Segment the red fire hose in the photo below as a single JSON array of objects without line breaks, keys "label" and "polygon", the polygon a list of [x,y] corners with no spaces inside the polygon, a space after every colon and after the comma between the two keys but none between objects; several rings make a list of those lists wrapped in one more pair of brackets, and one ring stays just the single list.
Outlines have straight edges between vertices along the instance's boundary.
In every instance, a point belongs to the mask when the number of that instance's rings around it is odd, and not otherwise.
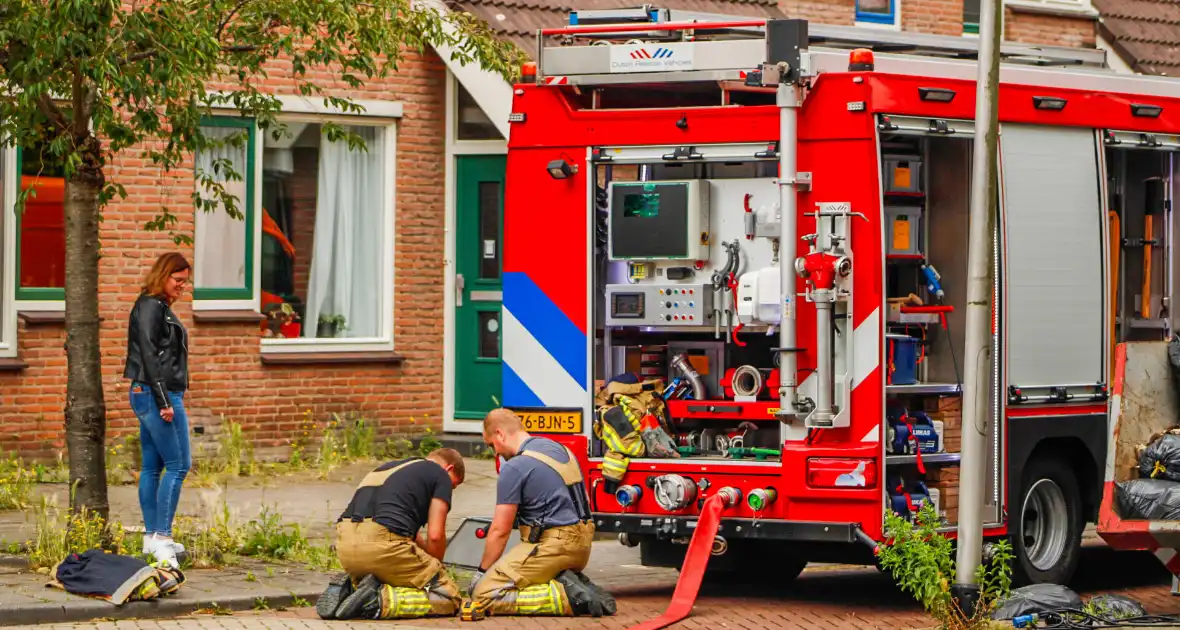
[{"label": "red fire hose", "polygon": [[711,548],[719,527],[721,514],[725,507],[724,500],[720,494],[715,494],[704,501],[696,528],[691,539],[676,587],[670,604],[662,616],[631,627],[629,630],[658,630],[680,621],[687,617],[691,611],[700,588],[711,552]]}]

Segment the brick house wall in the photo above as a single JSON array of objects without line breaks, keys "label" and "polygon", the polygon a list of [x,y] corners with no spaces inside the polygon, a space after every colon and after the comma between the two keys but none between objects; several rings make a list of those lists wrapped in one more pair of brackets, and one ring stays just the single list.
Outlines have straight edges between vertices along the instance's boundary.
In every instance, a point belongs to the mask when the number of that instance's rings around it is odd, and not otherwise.
[{"label": "brick house wall", "polygon": [[[336,96],[402,102],[405,111],[397,126],[394,347],[403,364],[262,365],[258,321],[215,322],[195,321],[190,295],[174,308],[190,333],[191,388],[185,402],[193,426],[216,425],[221,418],[240,423],[259,446],[284,446],[296,434],[308,410],[319,420],[335,413],[357,412],[377,423],[379,434],[418,432],[425,426],[440,432],[442,407],[443,200],[445,66],[433,51],[422,55],[410,52],[394,76],[353,91],[326,73],[316,79]],[[102,369],[110,439],[139,429],[128,403],[128,382],[123,379],[127,319],[144,274],[158,255],[179,249],[167,235],[141,229],[163,203],[181,218],[176,231],[192,234],[194,213],[189,196],[194,188],[191,167],[165,176],[130,150],[115,159],[107,176],[125,186],[129,197],[106,208],[101,226],[100,296]],[[17,451],[30,458],[51,459],[64,449],[64,415],[66,367],[64,324],[30,313],[18,322],[18,359],[28,367],[0,373],[0,417],[5,421],[0,436],[0,451]],[[277,94],[298,94],[288,64],[273,62],[264,89]],[[192,248],[179,248],[192,262]]]},{"label": "brick house wall", "polygon": [[1092,48],[1096,47],[1096,20],[1091,18],[1032,13],[1025,11],[1017,11],[1009,7],[1005,9],[1005,40],[1018,43]]},{"label": "brick house wall", "polygon": [[[306,411],[321,420],[333,413],[357,412],[377,423],[381,435],[442,429],[444,261],[445,67],[437,55],[410,52],[395,75],[355,91],[332,81],[328,72],[317,78],[339,96],[402,102],[405,110],[397,126],[394,350],[406,358],[400,365],[380,364],[262,365],[258,321],[196,322],[189,297],[175,308],[190,332],[192,388],[185,402],[194,426],[214,426],[222,419],[239,422],[259,446],[282,447],[300,432]],[[107,208],[101,230],[103,257],[100,264],[103,378],[111,437],[137,431],[137,422],[127,403],[127,383],[122,377],[127,317],[144,273],[158,254],[177,249],[167,235],[141,230],[164,203],[182,218],[177,230],[192,234],[191,173],[179,170],[165,178],[133,152],[126,152],[112,163],[107,175],[126,186],[130,197]],[[53,458],[64,449],[63,420],[66,369],[64,324],[32,316],[18,321],[18,359],[28,366],[18,371],[0,371],[0,451],[18,450],[29,457]],[[1006,40],[1021,43],[1093,47],[1095,40],[1094,20],[1006,10]],[[963,0],[902,0],[900,22],[902,31],[961,35]],[[854,24],[855,0],[783,0],[778,5],[786,14],[833,26]],[[300,199],[314,198],[315,180],[293,185],[296,211],[292,241],[299,252],[311,249],[314,204],[300,204]],[[272,62],[264,88],[280,94],[298,94],[288,63]],[[296,267],[296,287],[305,287],[309,271],[306,264]],[[192,261],[192,249],[180,248]]]}]

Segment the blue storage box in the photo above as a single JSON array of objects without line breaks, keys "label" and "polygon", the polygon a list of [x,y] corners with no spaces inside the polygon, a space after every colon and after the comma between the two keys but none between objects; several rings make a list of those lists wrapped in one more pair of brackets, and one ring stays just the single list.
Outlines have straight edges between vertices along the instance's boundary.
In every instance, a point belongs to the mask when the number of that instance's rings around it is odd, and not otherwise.
[{"label": "blue storage box", "polygon": [[917,374],[918,344],[921,342],[917,339],[906,335],[892,334],[886,334],[886,360],[888,372],[887,384],[898,385],[906,385],[918,383]]}]

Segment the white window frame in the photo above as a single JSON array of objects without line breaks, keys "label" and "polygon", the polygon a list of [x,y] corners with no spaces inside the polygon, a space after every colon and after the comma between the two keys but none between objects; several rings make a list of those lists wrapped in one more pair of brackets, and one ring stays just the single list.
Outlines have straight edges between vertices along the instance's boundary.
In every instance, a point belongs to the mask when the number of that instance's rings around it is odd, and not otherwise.
[{"label": "white window frame", "polygon": [[0,175],[0,203],[5,210],[0,220],[0,242],[4,245],[0,258],[0,304],[0,358],[16,358],[18,350],[17,329],[17,305],[15,297],[16,234],[15,225],[15,211],[18,174],[16,168],[16,149],[10,146],[0,147],[3,154],[3,171]]},{"label": "white window frame", "polygon": [[[382,250],[380,287],[382,291],[381,303],[382,315],[380,336],[372,338],[288,339],[263,338],[261,342],[262,352],[268,354],[319,352],[325,353],[338,352],[393,351],[394,312],[396,228],[396,203],[397,143],[398,119],[377,116],[342,116],[289,113],[285,112],[278,118],[284,122],[298,122],[321,124],[326,122],[383,128],[383,153],[387,161],[384,170],[386,174],[382,218],[383,242],[387,244]],[[256,146],[256,165],[261,168],[265,142],[258,142]],[[256,249],[261,259],[261,231]],[[262,194],[260,189],[256,197],[260,201]],[[261,271],[261,260],[258,266],[259,275]],[[260,296],[260,283],[256,290]]]},{"label": "white window frame", "polygon": [[[506,155],[508,151],[507,140],[457,140],[458,123],[457,116],[458,82],[462,79],[448,68],[446,75],[445,153],[444,194],[445,219],[444,224],[444,335],[443,341],[444,363],[444,431],[476,432],[477,421],[454,419],[456,368],[455,364],[456,342],[456,227],[457,223],[456,164],[458,155]],[[467,90],[482,89],[491,92],[495,90],[498,82],[504,84],[503,78],[484,71],[479,76],[492,84],[471,85]]]},{"label": "white window frame", "polygon": [[[253,204],[248,208],[244,207],[246,199],[238,200],[243,212],[252,214],[254,220],[251,233],[246,236],[254,241],[251,279],[252,297],[248,299],[199,299],[195,297],[197,289],[195,283],[191,287],[193,294],[192,305],[193,311],[246,311],[261,312],[261,298],[261,250],[262,222],[261,218],[262,206],[260,186],[262,179],[262,165],[260,161],[261,154],[258,149],[262,142],[261,130],[254,123],[253,130],[255,139],[254,172],[248,179],[248,184],[252,180],[253,188]],[[193,206],[193,233],[195,238],[197,216],[204,211]],[[233,118],[238,117],[231,111],[214,114],[213,118]],[[196,191],[197,184],[194,164],[193,184]],[[197,264],[195,247],[191,264]],[[247,190],[247,198],[251,191]],[[248,177],[244,172],[242,177]]]},{"label": "white window frame", "polygon": [[1097,17],[1098,13],[1089,0],[1003,0],[1005,7],[1012,8],[1018,11],[1023,10],[1030,12],[1053,14],[1071,17]]},{"label": "white window frame", "polygon": [[878,18],[871,17],[877,15],[866,13],[864,15],[869,17],[862,18],[862,15],[859,9],[859,0],[855,0],[853,4],[854,18],[854,26],[872,29],[892,30],[896,31],[901,29],[902,16],[902,0],[891,0],[892,12],[888,17],[892,20],[883,19],[887,16],[882,15]]},{"label": "white window frame", "polygon": [[[284,123],[299,122],[318,124],[330,122],[348,125],[380,127],[384,129],[384,153],[388,158],[385,198],[382,222],[386,246],[382,251],[382,333],[378,338],[288,339],[262,338],[260,344],[262,353],[268,355],[300,353],[336,353],[390,351],[394,350],[394,296],[396,288],[395,262],[396,258],[397,135],[404,108],[403,102],[366,99],[350,99],[364,110],[359,113],[347,112],[325,104],[321,98],[298,95],[276,95],[282,109],[277,118]],[[239,310],[244,306],[254,312],[261,313],[262,217],[262,178],[265,132],[256,126],[254,211],[256,219],[254,227],[254,269],[253,298],[248,304],[238,301],[194,300],[194,310]],[[212,116],[236,117],[241,115],[235,107],[212,107]]]}]

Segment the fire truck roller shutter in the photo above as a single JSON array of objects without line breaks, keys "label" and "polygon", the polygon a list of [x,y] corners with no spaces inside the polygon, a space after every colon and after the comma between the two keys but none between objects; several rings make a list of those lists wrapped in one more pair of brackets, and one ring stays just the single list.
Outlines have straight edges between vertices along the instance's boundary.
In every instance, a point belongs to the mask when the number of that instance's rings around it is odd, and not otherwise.
[{"label": "fire truck roller shutter", "polygon": [[[1049,387],[1066,387],[1072,394],[1083,394],[1082,385],[1104,382],[1105,284],[1098,138],[1092,129],[1003,124],[1000,145],[1006,259],[1000,267],[1007,289],[1003,299],[1007,385],[1020,387],[1026,394],[1047,394]],[[1085,489],[1093,484],[1086,476],[1093,469],[1086,457],[1106,451],[1104,445],[1090,444],[1070,451],[1053,439],[1054,430],[1069,418],[1055,418],[1049,431],[1030,431],[1014,417],[1009,423],[1008,444],[1023,444],[1008,454],[1024,461],[1009,461],[1009,490],[1007,500],[1008,520],[1016,556],[1015,579],[1024,582],[1068,582],[1076,569],[1085,519]],[[995,506],[1001,494],[997,475],[989,475],[988,506]],[[1096,431],[1082,434],[1102,439]]]}]

